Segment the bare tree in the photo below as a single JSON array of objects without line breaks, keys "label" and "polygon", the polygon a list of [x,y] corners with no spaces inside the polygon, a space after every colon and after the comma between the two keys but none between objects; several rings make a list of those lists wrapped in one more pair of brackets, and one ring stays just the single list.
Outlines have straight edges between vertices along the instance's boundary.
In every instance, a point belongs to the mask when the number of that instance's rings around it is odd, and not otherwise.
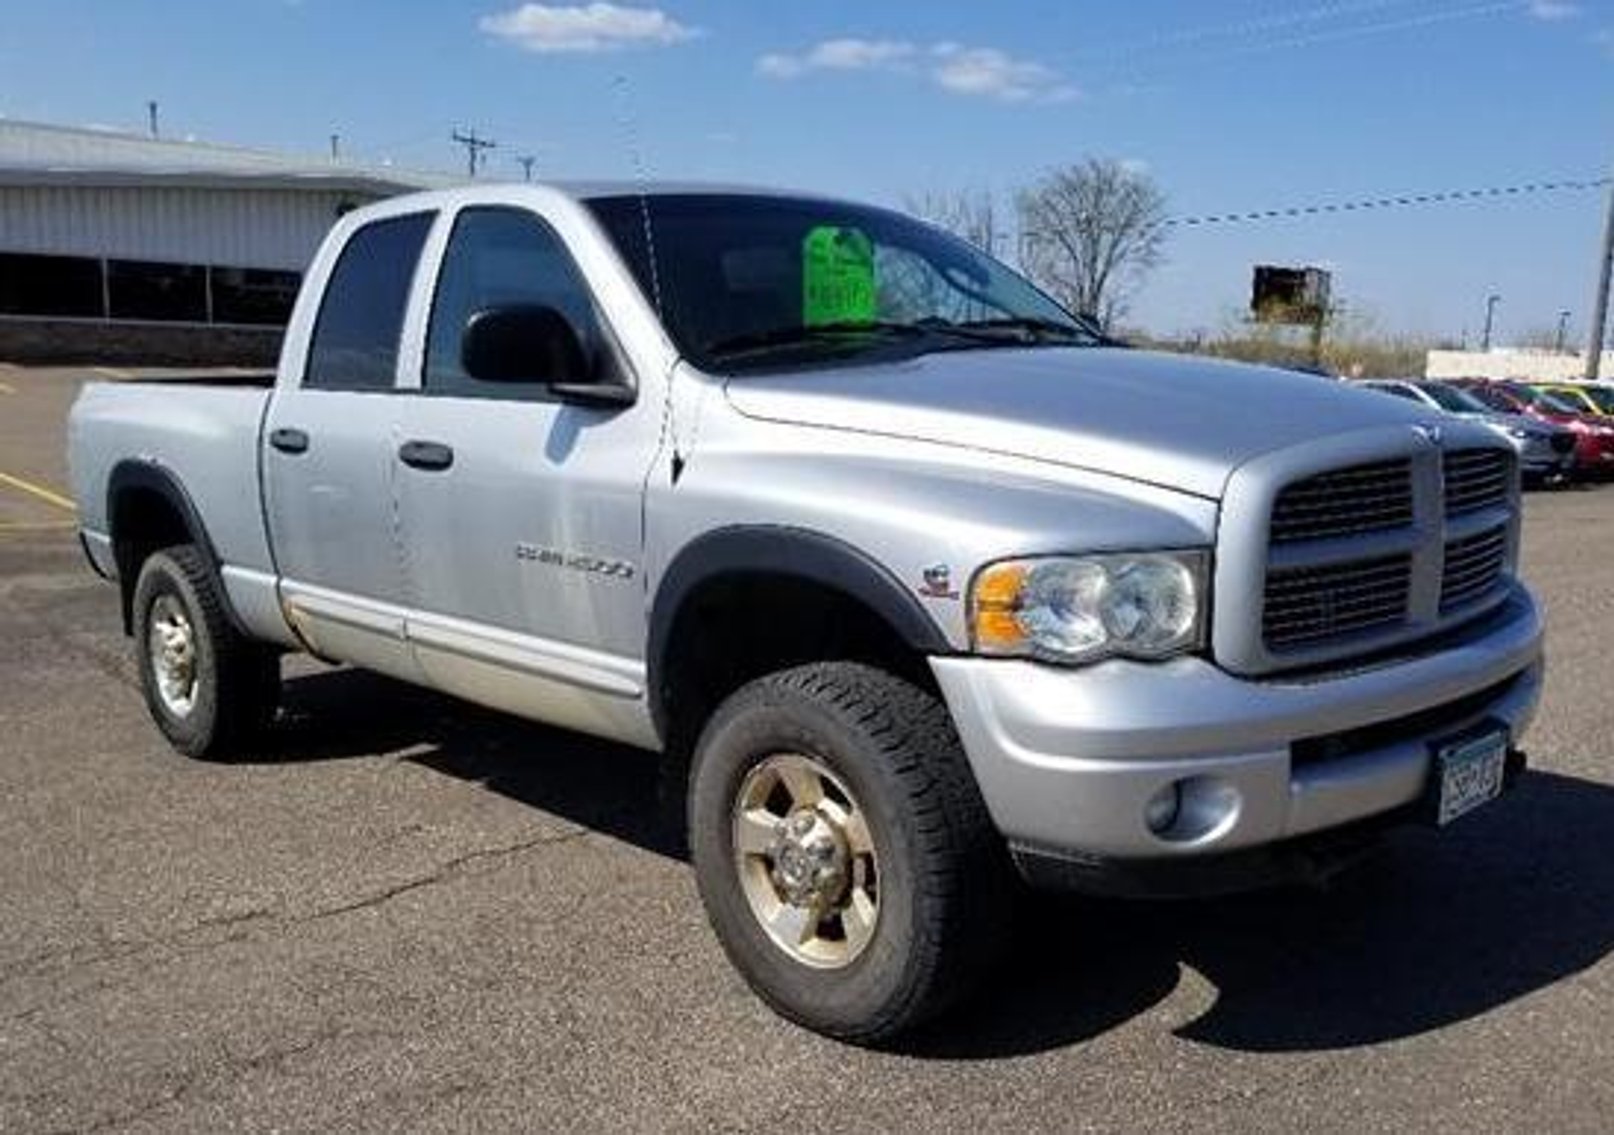
[{"label": "bare tree", "polygon": [[1165,196],[1148,174],[1113,159],[1092,158],[1055,171],[1018,195],[1022,268],[1068,307],[1095,320],[1105,329],[1127,310],[1127,301],[1148,270],[1161,263],[1166,233]]},{"label": "bare tree", "polygon": [[961,190],[927,190],[920,194],[904,196],[903,204],[906,211],[956,235],[990,255],[996,255],[1009,237],[1007,226],[1000,217],[994,196],[985,189]]}]

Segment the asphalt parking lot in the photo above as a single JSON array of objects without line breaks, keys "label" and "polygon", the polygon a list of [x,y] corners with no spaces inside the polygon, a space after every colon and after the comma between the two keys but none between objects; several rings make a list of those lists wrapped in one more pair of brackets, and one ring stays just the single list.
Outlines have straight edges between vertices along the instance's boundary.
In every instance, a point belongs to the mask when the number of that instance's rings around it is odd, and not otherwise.
[{"label": "asphalt parking lot", "polygon": [[786,1129],[1473,1130],[1608,1131],[1614,1103],[1614,665],[1614,486],[1532,494],[1527,511],[1526,572],[1549,604],[1552,660],[1545,704],[1529,744],[1534,768],[1514,794],[1439,835],[1414,831],[1334,889],[1170,906],[1052,900],[1017,930],[1011,962],[978,1002],[890,1054],[845,1048],[781,1023],[747,992],[708,933],[687,866],[663,850],[652,819],[654,765],[648,756],[458,705],[382,679],[300,662],[291,668],[278,750],[254,763],[209,766],[174,756],[145,717],[112,590],[82,566],[64,503],[63,417],[85,371],[0,368],[0,1073],[0,1130]]}]

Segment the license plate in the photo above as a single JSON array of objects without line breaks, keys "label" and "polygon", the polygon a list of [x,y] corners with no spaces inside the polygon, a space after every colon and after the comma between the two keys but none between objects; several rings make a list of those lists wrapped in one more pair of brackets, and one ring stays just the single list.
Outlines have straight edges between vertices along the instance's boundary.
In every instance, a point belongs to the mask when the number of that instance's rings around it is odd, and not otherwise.
[{"label": "license plate", "polygon": [[1509,736],[1504,728],[1438,746],[1435,750],[1435,768],[1438,779],[1437,824],[1444,826],[1498,796],[1502,792]]}]

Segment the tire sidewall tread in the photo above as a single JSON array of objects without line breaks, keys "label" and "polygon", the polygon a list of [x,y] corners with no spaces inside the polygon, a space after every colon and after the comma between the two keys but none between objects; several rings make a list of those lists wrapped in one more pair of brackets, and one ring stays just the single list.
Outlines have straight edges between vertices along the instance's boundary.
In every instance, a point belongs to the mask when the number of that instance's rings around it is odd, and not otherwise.
[{"label": "tire sidewall tread", "polygon": [[[803,666],[765,676],[736,691],[711,717],[696,748],[690,783],[688,834],[699,886],[718,937],[735,965],[760,996],[784,1016],[828,1035],[858,1043],[879,1045],[934,1015],[965,993],[993,953],[1008,925],[1007,855],[988,815],[946,709],[933,695],[884,671],[857,663],[833,662]],[[818,970],[792,959],[771,940],[751,912],[733,867],[730,805],[745,774],[762,756],[793,750],[820,760],[845,782],[868,816],[879,854],[881,915],[874,938],[859,957],[842,969]]]}]

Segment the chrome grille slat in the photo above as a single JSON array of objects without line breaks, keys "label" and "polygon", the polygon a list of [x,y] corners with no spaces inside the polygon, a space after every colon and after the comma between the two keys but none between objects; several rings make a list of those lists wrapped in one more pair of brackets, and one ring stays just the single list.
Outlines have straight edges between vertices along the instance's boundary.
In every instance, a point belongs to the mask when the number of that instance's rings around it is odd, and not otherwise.
[{"label": "chrome grille slat", "polygon": [[1455,450],[1446,452],[1442,459],[1445,488],[1445,511],[1447,516],[1457,516],[1506,503],[1511,490],[1514,457],[1506,451],[1489,449],[1474,450]]},{"label": "chrome grille slat", "polygon": [[1412,522],[1411,465],[1406,459],[1368,463],[1315,475],[1285,487],[1273,505],[1269,531],[1272,543],[1308,541],[1404,527]]},{"label": "chrome grille slat", "polygon": [[1446,543],[1441,589],[1441,611],[1445,612],[1486,597],[1500,584],[1506,564],[1508,531],[1506,527],[1499,527]]},{"label": "chrome grille slat", "polygon": [[1386,557],[1325,566],[1280,570],[1269,573],[1262,624],[1263,636],[1269,649],[1283,649],[1311,645],[1318,641],[1355,634],[1404,621],[1411,587],[1412,556],[1400,554]]}]

